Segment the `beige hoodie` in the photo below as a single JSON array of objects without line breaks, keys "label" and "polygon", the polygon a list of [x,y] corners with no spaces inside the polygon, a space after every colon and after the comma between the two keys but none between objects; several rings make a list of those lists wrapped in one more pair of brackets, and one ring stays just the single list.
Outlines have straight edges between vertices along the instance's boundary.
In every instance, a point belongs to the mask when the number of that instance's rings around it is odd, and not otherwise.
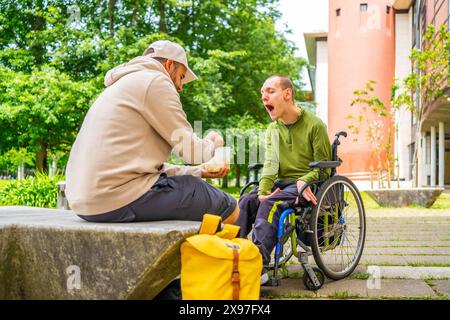
[{"label": "beige hoodie", "polygon": [[147,56],[140,56],[109,71],[105,77],[106,88],[98,97],[88,112],[72,148],[66,170],[66,195],[72,208],[77,214],[88,215],[105,213],[122,207],[136,200],[149,190],[156,181],[163,170],[169,175],[186,174],[199,174],[199,167],[175,167],[164,163],[173,149],[188,164],[205,162],[211,158],[214,150],[214,144],[210,140],[198,138],[187,120],[181,104],[179,95],[169,75],[159,62]]}]

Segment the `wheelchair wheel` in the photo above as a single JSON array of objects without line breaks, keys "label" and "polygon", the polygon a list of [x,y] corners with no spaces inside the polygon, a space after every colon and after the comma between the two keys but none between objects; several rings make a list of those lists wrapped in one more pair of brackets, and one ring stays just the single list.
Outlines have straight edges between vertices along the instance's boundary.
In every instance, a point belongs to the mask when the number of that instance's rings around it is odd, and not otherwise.
[{"label": "wheelchair wheel", "polygon": [[319,282],[318,285],[315,285],[307,273],[308,272],[305,272],[302,279],[303,281],[304,286],[309,290],[319,290],[323,285],[325,281],[325,276],[323,272],[323,271],[316,267],[312,267],[312,269]]},{"label": "wheelchair wheel", "polygon": [[336,175],[324,182],[317,195],[317,205],[313,208],[310,223],[313,234],[311,241],[311,247],[315,261],[320,269],[324,272],[326,276],[334,280],[343,279],[352,273],[358,264],[362,254],[365,240],[365,224],[366,224],[364,208],[360,194],[358,190],[351,180],[345,177]]}]

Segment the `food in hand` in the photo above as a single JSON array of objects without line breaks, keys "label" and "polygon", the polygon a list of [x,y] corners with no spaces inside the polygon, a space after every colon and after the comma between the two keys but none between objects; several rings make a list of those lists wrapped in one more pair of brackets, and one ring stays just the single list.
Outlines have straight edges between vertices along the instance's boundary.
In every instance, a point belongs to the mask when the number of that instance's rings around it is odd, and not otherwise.
[{"label": "food in hand", "polygon": [[210,173],[216,173],[220,171],[224,166],[223,164],[219,164],[207,163],[205,165],[205,170]]},{"label": "food in hand", "polygon": [[221,147],[223,148],[218,148],[215,150],[215,154],[213,158],[211,160],[204,164],[204,167],[207,172],[212,173],[216,173],[220,171],[220,170],[224,168],[229,167],[230,161],[230,151],[231,151],[229,147]]}]

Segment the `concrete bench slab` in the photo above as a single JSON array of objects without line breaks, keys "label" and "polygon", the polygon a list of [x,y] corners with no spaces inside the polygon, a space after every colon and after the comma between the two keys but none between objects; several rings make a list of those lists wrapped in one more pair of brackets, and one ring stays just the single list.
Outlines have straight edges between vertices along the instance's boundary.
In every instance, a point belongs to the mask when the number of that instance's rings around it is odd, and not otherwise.
[{"label": "concrete bench slab", "polygon": [[87,222],[76,216],[72,211],[24,207],[0,207],[0,299],[152,299],[180,273],[180,245],[185,238],[198,232],[200,222],[184,221],[170,221],[127,223],[95,223]]},{"label": "concrete bench slab", "polygon": [[427,208],[431,207],[439,196],[444,190],[443,188],[413,188],[409,189],[389,189],[367,190],[366,193],[378,204],[383,207],[403,207],[413,205],[422,206]]}]

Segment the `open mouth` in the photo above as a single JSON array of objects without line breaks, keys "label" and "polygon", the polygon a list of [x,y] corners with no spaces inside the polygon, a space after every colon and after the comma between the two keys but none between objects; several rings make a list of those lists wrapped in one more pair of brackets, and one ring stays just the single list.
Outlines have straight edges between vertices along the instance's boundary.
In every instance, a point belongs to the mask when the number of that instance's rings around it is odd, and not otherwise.
[{"label": "open mouth", "polygon": [[265,105],[266,110],[270,113],[274,110],[274,107],[271,105]]}]

